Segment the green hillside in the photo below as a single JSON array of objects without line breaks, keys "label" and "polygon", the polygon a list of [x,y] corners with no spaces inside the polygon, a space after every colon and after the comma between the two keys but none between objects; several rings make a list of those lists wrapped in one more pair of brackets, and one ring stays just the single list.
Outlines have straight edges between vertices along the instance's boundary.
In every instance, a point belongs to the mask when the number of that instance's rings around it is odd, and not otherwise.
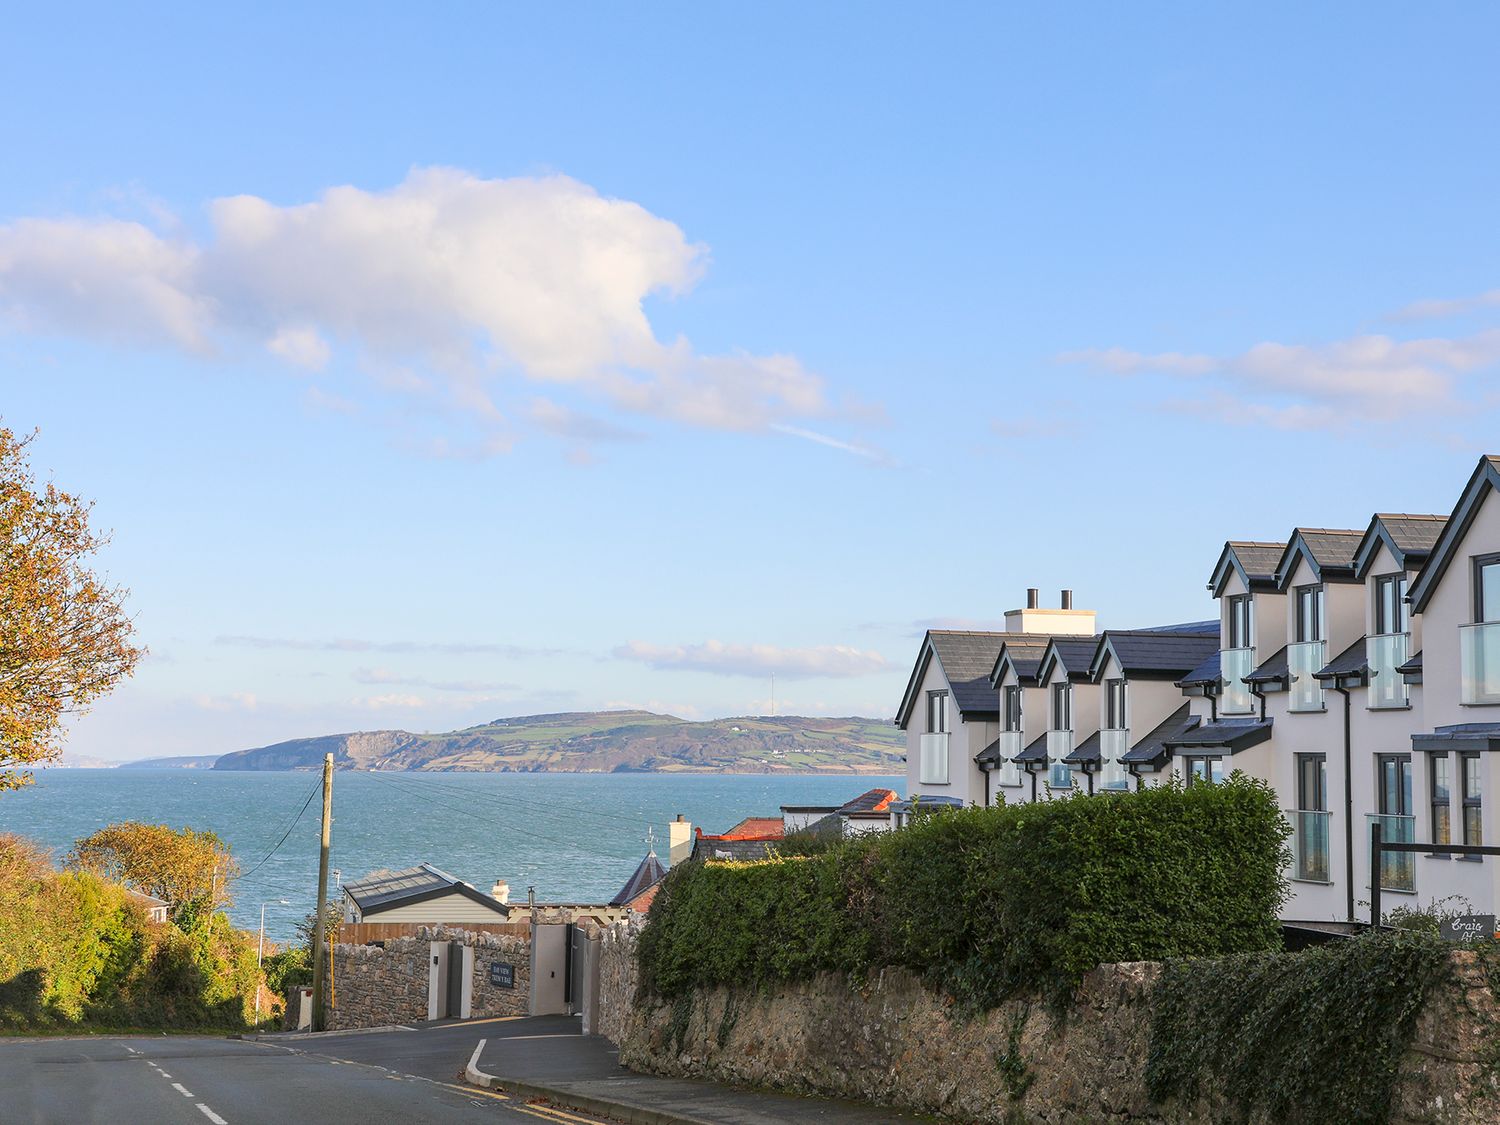
[{"label": "green hillside", "polygon": [[887,721],[859,718],[750,717],[697,722],[641,711],[554,714],[509,718],[454,732],[425,735],[396,730],[347,733],[304,738],[223,755],[212,768],[224,770],[278,770],[314,767],[331,751],[339,768],[389,770],[567,772],[732,772],[755,773],[806,772],[903,773],[905,737]]}]

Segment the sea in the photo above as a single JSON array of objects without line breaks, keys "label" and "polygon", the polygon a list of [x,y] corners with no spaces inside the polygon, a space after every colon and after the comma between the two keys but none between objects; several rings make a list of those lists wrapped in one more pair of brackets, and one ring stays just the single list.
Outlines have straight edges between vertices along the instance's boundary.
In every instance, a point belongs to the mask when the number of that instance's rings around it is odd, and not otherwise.
[{"label": "sea", "polygon": [[[530,887],[541,902],[604,902],[619,891],[653,842],[658,855],[667,859],[667,823],[680,814],[706,832],[721,832],[748,815],[779,816],[781,804],[837,806],[875,786],[903,789],[904,777],[866,775],[469,773],[336,772],[334,779],[331,862],[339,881],[354,881],[374,870],[408,868],[425,861],[488,892],[497,879],[510,883],[512,901],[525,901]],[[263,905],[267,941],[295,941],[295,924],[314,911],[319,857],[320,773],[308,772],[250,772],[189,769],[51,769],[36,771],[33,785],[0,795],[0,832],[16,832],[51,848],[59,863],[76,840],[109,823],[132,820],[212,830],[228,843],[242,871],[233,888],[232,920],[243,929],[258,929]]]}]

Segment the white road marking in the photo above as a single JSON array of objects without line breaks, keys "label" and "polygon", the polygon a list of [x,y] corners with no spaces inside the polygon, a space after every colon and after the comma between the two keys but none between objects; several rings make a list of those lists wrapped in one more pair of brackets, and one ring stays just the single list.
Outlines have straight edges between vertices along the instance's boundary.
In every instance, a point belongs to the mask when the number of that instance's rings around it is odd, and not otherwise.
[{"label": "white road marking", "polygon": [[469,1062],[468,1070],[473,1070],[477,1069],[478,1062],[482,1051],[488,1039],[481,1038],[478,1042]]},{"label": "white road marking", "polygon": [[205,1104],[201,1103],[197,1103],[197,1108],[215,1125],[227,1125],[226,1120],[217,1114]]},{"label": "white road marking", "polygon": [[172,1083],[174,1089],[175,1089],[184,1096],[192,1099],[195,1096],[181,1084],[176,1082]]}]

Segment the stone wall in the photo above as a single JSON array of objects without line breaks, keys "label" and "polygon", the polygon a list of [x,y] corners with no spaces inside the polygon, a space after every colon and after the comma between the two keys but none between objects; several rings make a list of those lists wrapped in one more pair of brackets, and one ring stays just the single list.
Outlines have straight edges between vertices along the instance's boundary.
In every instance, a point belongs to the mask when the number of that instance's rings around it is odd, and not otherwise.
[{"label": "stone wall", "polygon": [[[474,948],[471,1018],[480,1018],[529,1014],[531,945],[529,939],[506,935],[477,934],[469,942]],[[509,963],[514,969],[514,987],[509,989],[490,984],[490,965],[496,962]]]},{"label": "stone wall", "polygon": [[597,1031],[616,1044],[622,1043],[635,1009],[638,972],[635,951],[636,937],[644,924],[644,915],[609,927],[602,935],[599,959],[600,984],[598,998]]},{"label": "stone wall", "polygon": [[[1104,966],[1087,975],[1074,1005],[1060,1021],[1041,1007],[1015,1001],[967,1022],[950,1018],[950,1005],[906,972],[890,971],[859,987],[837,973],[764,991],[713,990],[697,993],[690,1004],[636,1007],[632,936],[614,931],[605,940],[601,986],[602,1031],[620,1045],[620,1062],[640,1071],[858,1099],[967,1122],[1008,1125],[1018,1122],[1217,1122],[1237,1118],[1230,1108],[1211,1096],[1193,1105],[1154,1105],[1146,1095],[1143,1078],[1150,1037],[1150,992],[1160,967],[1145,963]],[[1494,1059],[1497,1005],[1472,953],[1456,953],[1459,985],[1430,1001],[1402,1068],[1393,1122],[1472,1123],[1496,1121],[1497,1089],[1486,1060]]]},{"label": "stone wall", "polygon": [[330,1030],[383,1026],[427,1018],[430,944],[427,938],[401,938],[387,941],[383,947],[371,945],[334,945],[332,960],[332,987],[325,1002],[325,1026]]},{"label": "stone wall", "polygon": [[[375,1027],[427,1019],[431,941],[461,942],[474,948],[471,1018],[528,1014],[530,998],[530,939],[507,934],[476,933],[444,927],[421,930],[417,937],[392,938],[379,945],[335,944],[333,954],[333,982],[325,1009],[325,1026],[330,1030]],[[512,990],[490,984],[489,965],[496,960],[513,965],[515,986]]]}]

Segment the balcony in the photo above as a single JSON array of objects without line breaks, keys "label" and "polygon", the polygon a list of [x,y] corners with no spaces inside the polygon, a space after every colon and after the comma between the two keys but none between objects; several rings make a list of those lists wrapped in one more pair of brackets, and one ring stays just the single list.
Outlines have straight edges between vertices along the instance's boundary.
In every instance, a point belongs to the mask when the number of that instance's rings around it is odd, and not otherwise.
[{"label": "balcony", "polygon": [[1410,704],[1407,686],[1396,669],[1408,660],[1409,634],[1403,633],[1372,635],[1367,640],[1367,660],[1370,676],[1367,707],[1371,709],[1407,708]]},{"label": "balcony", "polygon": [[[1380,885],[1382,889],[1406,892],[1415,892],[1415,854],[1407,852],[1383,852],[1381,856]],[[1367,821],[1372,826],[1379,824],[1382,830],[1382,839],[1386,842],[1410,843],[1415,841],[1415,816],[1367,814]]]},{"label": "balcony", "polygon": [[1129,773],[1127,768],[1119,762],[1120,757],[1129,749],[1129,731],[1121,729],[1104,729],[1100,731],[1101,751],[1100,787],[1105,790],[1122,791],[1129,789]]},{"label": "balcony", "polygon": [[1296,881],[1322,883],[1330,883],[1330,853],[1329,848],[1331,813],[1327,811],[1287,810],[1285,814],[1293,830],[1292,843],[1293,864],[1291,877]]},{"label": "balcony", "polygon": [[1321,711],[1325,709],[1324,689],[1314,675],[1328,663],[1325,656],[1326,643],[1321,640],[1288,645],[1289,696],[1289,709],[1294,712]]},{"label": "balcony", "polygon": [[1021,781],[1021,772],[1014,759],[1022,748],[1022,734],[1018,731],[1002,731],[999,736],[998,752],[1001,760],[999,772],[999,785],[1019,785]]},{"label": "balcony", "polygon": [[1460,625],[1461,659],[1460,701],[1464,704],[1500,704],[1500,623]]},{"label": "balcony", "polygon": [[920,735],[920,754],[919,783],[936,785],[949,783],[949,743],[950,735],[946,733],[929,733]]},{"label": "balcony", "polygon": [[1046,745],[1049,768],[1048,785],[1055,789],[1068,789],[1073,787],[1072,769],[1061,761],[1074,749],[1073,730],[1052,730],[1047,732],[1047,741]]},{"label": "balcony", "polygon": [[1242,682],[1244,677],[1249,675],[1254,665],[1254,650],[1249,648],[1222,649],[1221,656],[1221,675],[1222,687],[1218,710],[1224,714],[1240,714],[1251,713],[1254,709],[1254,700],[1248,686]]}]

